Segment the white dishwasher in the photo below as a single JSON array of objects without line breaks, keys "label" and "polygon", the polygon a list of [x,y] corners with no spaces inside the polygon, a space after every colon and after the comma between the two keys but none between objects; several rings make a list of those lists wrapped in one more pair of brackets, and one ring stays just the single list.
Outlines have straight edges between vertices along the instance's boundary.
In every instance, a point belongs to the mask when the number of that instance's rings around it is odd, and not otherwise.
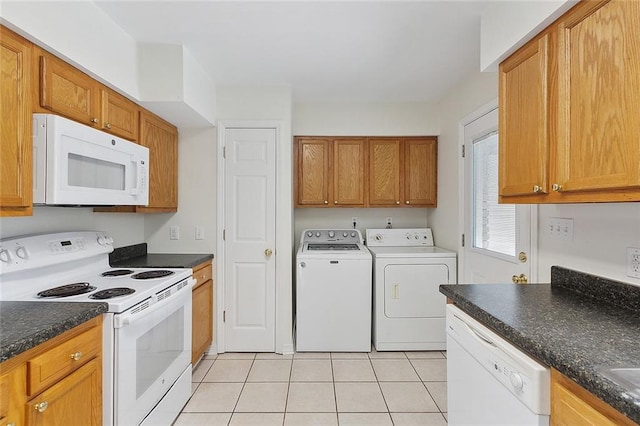
[{"label": "white dishwasher", "polygon": [[448,423],[452,426],[470,425],[513,426],[529,425],[544,426],[549,425],[550,409],[550,370],[531,358],[450,303],[447,307],[447,371]]},{"label": "white dishwasher", "polygon": [[296,351],[329,352],[371,352],[371,344],[372,257],[363,243],[360,232],[356,230],[315,230],[304,230],[301,239],[301,243],[297,253],[296,284]]}]

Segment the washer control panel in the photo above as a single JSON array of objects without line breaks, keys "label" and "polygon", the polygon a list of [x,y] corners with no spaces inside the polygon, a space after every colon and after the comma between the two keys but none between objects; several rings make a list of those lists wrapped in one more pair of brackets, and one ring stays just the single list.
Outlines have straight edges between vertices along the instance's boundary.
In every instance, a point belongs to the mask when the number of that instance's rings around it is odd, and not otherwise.
[{"label": "washer control panel", "polygon": [[410,228],[406,229],[366,229],[366,246],[390,246],[394,247],[421,246],[434,246],[433,236],[430,228]]},{"label": "washer control panel", "polygon": [[343,244],[362,244],[362,237],[360,231],[356,229],[306,229],[301,236],[301,243],[330,243],[337,242]]}]

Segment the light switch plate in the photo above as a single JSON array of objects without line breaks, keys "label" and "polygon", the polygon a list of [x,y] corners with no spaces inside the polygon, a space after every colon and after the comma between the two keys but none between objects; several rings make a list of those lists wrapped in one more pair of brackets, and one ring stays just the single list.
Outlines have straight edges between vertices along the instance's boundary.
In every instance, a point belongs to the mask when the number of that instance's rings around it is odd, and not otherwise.
[{"label": "light switch plate", "polygon": [[205,238],[204,227],[200,226],[196,226],[195,229],[195,239],[198,240],[204,240]]},{"label": "light switch plate", "polygon": [[557,218],[549,217],[547,224],[547,233],[554,239],[558,240],[573,241],[573,219],[569,218]]},{"label": "light switch plate", "polygon": [[630,277],[640,278],[640,248],[628,247],[627,250],[627,275]]}]

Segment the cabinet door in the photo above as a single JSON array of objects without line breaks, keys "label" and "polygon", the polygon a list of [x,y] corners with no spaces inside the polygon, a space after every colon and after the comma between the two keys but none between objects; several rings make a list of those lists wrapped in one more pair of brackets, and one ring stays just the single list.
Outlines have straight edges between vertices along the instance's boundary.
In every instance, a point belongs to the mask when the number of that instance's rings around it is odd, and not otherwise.
[{"label": "cabinet door", "polygon": [[27,403],[27,426],[44,425],[102,425],[102,405],[101,372],[100,368],[101,360],[99,356],[51,387],[38,396]]},{"label": "cabinet door", "polygon": [[140,144],[149,148],[150,152],[149,167],[149,203],[147,208],[140,208],[140,212],[150,208],[159,211],[177,211],[177,192],[178,146],[178,138],[177,129],[165,121],[146,111],[140,111]]},{"label": "cabinet door", "polygon": [[192,300],[193,304],[192,313],[192,365],[200,358],[212,341],[213,333],[213,281],[210,279],[205,282],[193,290]]},{"label": "cabinet door", "polygon": [[101,121],[103,130],[121,137],[134,141],[138,140],[138,125],[139,121],[138,117],[139,109],[137,105],[131,101],[117,93],[103,88],[101,91],[102,104],[101,115]]},{"label": "cabinet door", "polygon": [[500,197],[548,193],[549,160],[549,129],[548,125],[549,115],[550,66],[549,51],[550,36],[547,34],[531,42],[500,65],[499,78],[499,191]]},{"label": "cabinet door", "polygon": [[30,83],[29,72],[31,64],[31,47],[29,42],[6,29],[0,26],[0,118],[1,122],[0,135],[0,216],[20,216],[32,214],[32,129]]},{"label": "cabinet door", "polygon": [[437,207],[437,138],[430,138],[428,139],[408,139],[404,141],[404,200],[405,206]]},{"label": "cabinet door", "polygon": [[369,139],[368,143],[369,155],[369,174],[368,178],[369,198],[369,205],[374,206],[386,206],[399,205],[401,201],[401,142],[400,140],[378,139]]},{"label": "cabinet door", "polygon": [[333,202],[335,206],[364,206],[365,202],[365,175],[366,153],[366,139],[340,139],[333,142],[333,159],[332,163],[333,167]]},{"label": "cabinet door", "polygon": [[87,75],[61,60],[48,53],[38,49],[40,74],[39,106],[56,113],[88,125],[98,126],[99,122],[100,96],[97,82]]},{"label": "cabinet door", "polygon": [[558,142],[557,151],[557,181],[561,193],[616,189],[640,189],[640,121],[637,116],[640,109],[640,49],[638,25],[640,18],[640,3],[635,1],[613,0],[605,1],[583,2],[566,14],[559,22],[559,48],[558,65],[560,72],[558,84],[559,94]]},{"label": "cabinet door", "polygon": [[26,369],[24,363],[11,371],[0,376],[0,426],[11,425],[9,424],[18,425],[24,424],[24,407],[26,403]]},{"label": "cabinet door", "polygon": [[329,182],[330,174],[329,170],[330,162],[331,142],[329,139],[315,138],[297,138],[295,147],[296,149],[296,179],[297,185],[296,192],[297,196],[296,203],[299,206],[314,206],[318,207],[328,205],[330,196],[330,186]]}]

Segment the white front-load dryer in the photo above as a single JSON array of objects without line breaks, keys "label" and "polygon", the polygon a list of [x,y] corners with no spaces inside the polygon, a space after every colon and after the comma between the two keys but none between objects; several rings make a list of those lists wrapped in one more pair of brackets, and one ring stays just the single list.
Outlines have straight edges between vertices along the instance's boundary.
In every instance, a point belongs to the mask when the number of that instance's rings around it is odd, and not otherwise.
[{"label": "white front-load dryer", "polygon": [[446,331],[445,327],[446,307],[446,297],[439,292],[439,284],[455,284],[457,280],[456,265],[456,253],[433,246],[433,238],[430,229],[367,229],[367,245],[372,254],[373,262],[373,293],[372,332],[373,342],[377,351],[446,350]]}]

